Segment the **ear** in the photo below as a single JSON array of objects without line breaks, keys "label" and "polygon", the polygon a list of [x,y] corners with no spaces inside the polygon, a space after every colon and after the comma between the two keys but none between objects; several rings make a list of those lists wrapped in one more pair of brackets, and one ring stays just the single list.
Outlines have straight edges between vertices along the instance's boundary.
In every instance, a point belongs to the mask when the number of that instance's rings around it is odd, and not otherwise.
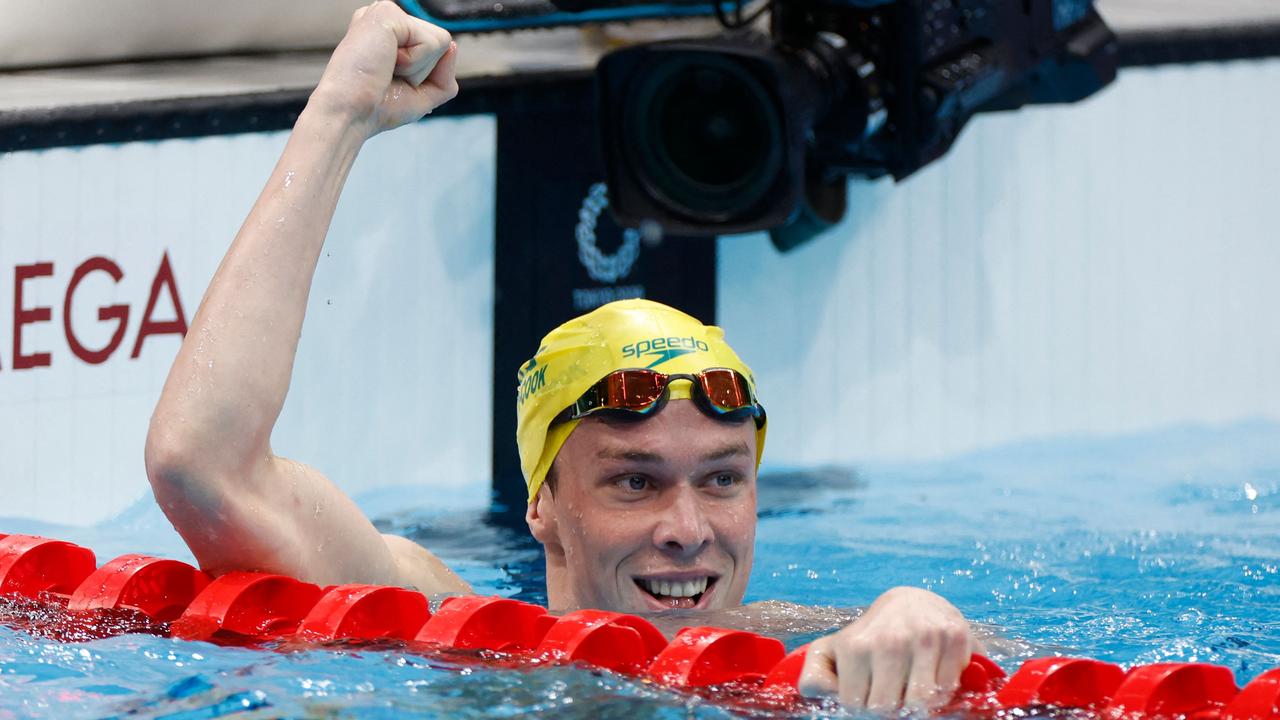
[{"label": "ear", "polygon": [[558,527],[554,495],[544,487],[539,489],[538,493],[534,501],[528,504],[526,512],[526,520],[532,536],[543,545],[558,544]]}]

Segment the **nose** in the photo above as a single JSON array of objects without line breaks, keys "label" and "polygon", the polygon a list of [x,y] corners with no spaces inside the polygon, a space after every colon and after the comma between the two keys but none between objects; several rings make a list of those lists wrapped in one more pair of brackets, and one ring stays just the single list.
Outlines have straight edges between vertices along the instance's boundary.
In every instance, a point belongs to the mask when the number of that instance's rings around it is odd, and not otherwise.
[{"label": "nose", "polygon": [[713,531],[696,490],[688,485],[681,485],[672,489],[671,501],[661,514],[655,529],[654,544],[663,551],[683,557],[692,557],[713,541]]}]

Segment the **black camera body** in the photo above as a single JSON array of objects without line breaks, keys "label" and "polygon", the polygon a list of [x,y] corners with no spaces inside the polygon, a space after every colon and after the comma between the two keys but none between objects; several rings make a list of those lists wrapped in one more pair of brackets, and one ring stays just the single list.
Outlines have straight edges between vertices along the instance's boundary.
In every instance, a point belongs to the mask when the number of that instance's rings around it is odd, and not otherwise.
[{"label": "black camera body", "polygon": [[1031,104],[1073,102],[1094,93],[1114,80],[1117,60],[1116,39],[1087,0],[774,0],[768,37],[759,33],[657,43],[618,50],[602,59],[597,72],[611,205],[623,224],[655,223],[674,233],[715,235],[770,229],[781,247],[796,245],[843,216],[846,176],[904,178],[946,153],[973,114]]},{"label": "black camera body", "polygon": [[612,208],[625,225],[656,220],[667,232],[703,234],[714,227],[716,234],[742,232],[786,223],[804,191],[804,158],[810,143],[819,88],[810,75],[784,57],[763,36],[663,42],[612,53],[599,64],[601,126]]}]

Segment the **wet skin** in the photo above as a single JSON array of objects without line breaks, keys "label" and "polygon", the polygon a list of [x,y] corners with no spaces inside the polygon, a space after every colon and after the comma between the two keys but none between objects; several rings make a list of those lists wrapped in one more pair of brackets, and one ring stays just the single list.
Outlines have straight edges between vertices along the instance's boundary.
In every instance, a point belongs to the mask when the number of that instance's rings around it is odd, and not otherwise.
[{"label": "wet skin", "polygon": [[753,421],[727,422],[707,417],[689,400],[671,400],[659,413],[641,421],[589,418],[581,422],[562,447],[555,462],[557,477],[554,493],[544,487],[526,515],[532,534],[546,549],[549,605],[555,609],[590,607],[626,612],[649,612],[671,608],[728,609],[742,604],[752,564],[756,522],[756,441]]},{"label": "wet skin", "polygon": [[[300,116],[274,172],[215,275],[176,359],[152,419],[146,450],[146,468],[155,496],[205,570],[218,574],[243,568],[285,574],[323,585],[353,583],[412,586],[429,593],[470,593],[470,587],[426,549],[405,538],[381,534],[346,494],[318,470],[274,455],[269,441],[287,391],[313,276],[344,181],[364,141],[378,132],[417,120],[459,92],[454,70],[458,49],[445,30],[408,16],[395,3],[383,1],[359,10]],[[651,419],[626,425],[592,418],[579,426],[559,454],[557,493],[543,491],[526,513],[530,528],[546,548],[549,603],[558,610],[586,606],[634,612],[694,604],[696,610],[726,610],[741,604],[751,567],[756,520],[755,436],[751,422],[729,425],[702,415],[689,401],[673,401]],[[836,696],[852,708],[936,707],[950,696],[975,644],[962,615],[941,597],[920,588],[896,588],[882,594],[860,619],[811,645],[799,685],[803,694]]]}]

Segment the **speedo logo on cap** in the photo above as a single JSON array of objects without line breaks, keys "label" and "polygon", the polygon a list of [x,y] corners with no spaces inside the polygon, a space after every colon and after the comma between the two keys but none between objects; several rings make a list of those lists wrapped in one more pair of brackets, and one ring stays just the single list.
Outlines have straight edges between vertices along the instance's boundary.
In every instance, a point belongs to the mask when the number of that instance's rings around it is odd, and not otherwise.
[{"label": "speedo logo on cap", "polygon": [[698,351],[706,352],[710,350],[706,342],[697,339],[692,336],[687,337],[662,337],[646,339],[624,346],[622,352],[624,358],[633,357],[639,360],[651,360],[645,368],[652,368],[677,357]]}]

